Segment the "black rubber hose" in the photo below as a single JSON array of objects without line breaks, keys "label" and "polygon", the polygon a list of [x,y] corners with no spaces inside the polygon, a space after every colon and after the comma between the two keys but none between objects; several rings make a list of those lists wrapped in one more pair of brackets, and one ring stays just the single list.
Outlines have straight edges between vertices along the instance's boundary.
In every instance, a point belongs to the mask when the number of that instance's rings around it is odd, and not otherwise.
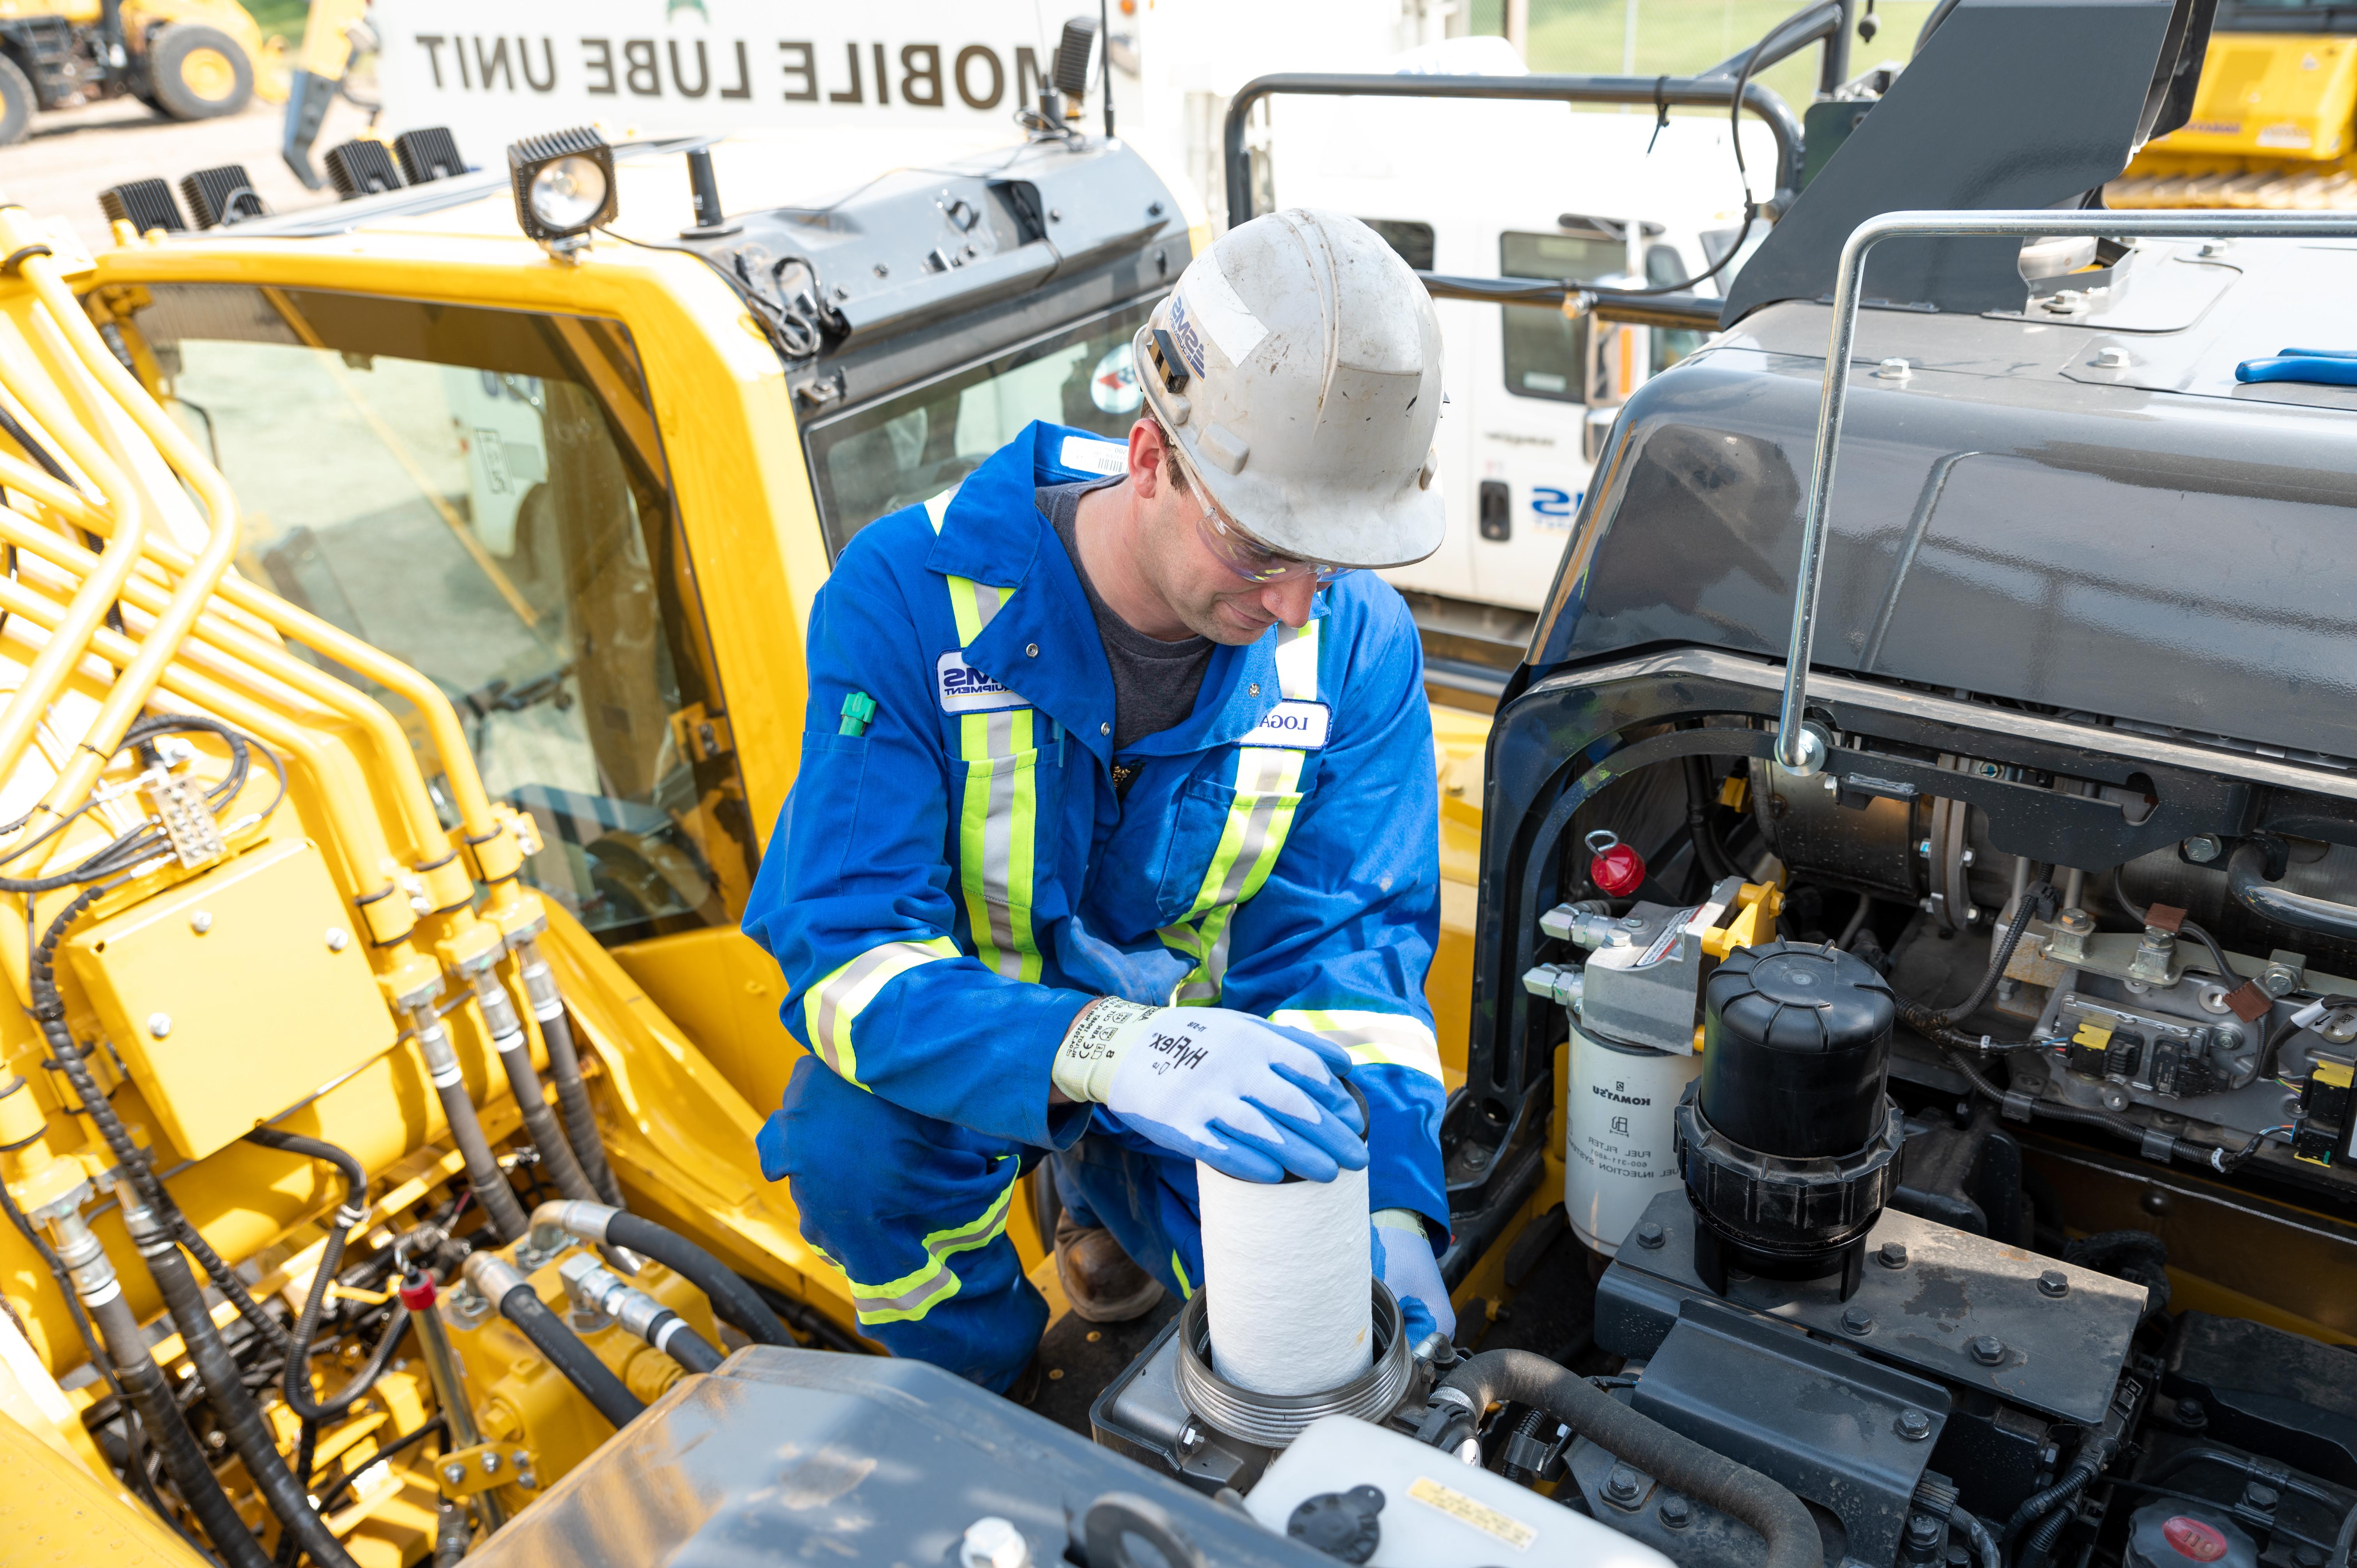
[{"label": "black rubber hose", "polygon": [[413,1010],[419,1045],[454,1143],[462,1155],[468,1184],[496,1240],[503,1245],[520,1239],[528,1228],[524,1213],[490,1149],[474,1105],[469,1097],[445,1026],[429,1004]]},{"label": "black rubber hose", "polygon": [[119,1294],[89,1307],[128,1402],[137,1414],[178,1492],[229,1568],[269,1568],[270,1559],[231,1503],[184,1419],[162,1369],[156,1364],[126,1301]]},{"label": "black rubber hose", "polygon": [[2073,1498],[2067,1498],[2044,1516],[2032,1529],[2025,1540],[2017,1558],[2018,1568],[2040,1568],[2048,1560],[2074,1514]]},{"label": "black rubber hose", "polygon": [[503,1045],[497,1050],[522,1112],[525,1128],[560,1193],[565,1197],[602,1203],[604,1199],[576,1159],[574,1147],[547,1103],[543,1083],[530,1057],[528,1041],[520,1033],[512,1048]]},{"label": "black rubber hose", "polygon": [[716,1369],[726,1358],[721,1350],[705,1339],[674,1313],[666,1311],[651,1321],[645,1336],[646,1341],[691,1373],[707,1373]]},{"label": "black rubber hose", "polygon": [[2111,1458],[2114,1446],[2100,1434],[2090,1435],[2072,1465],[2054,1484],[2025,1499],[2008,1518],[1999,1533],[2000,1547],[2009,1548],[2021,1534],[2058,1511],[2066,1511],[2071,1501],[2088,1486]]},{"label": "black rubber hose", "polygon": [[705,1293],[717,1315],[758,1343],[791,1347],[796,1342],[749,1285],[718,1259],[686,1238],[639,1216],[617,1210],[607,1219],[603,1240],[657,1262],[684,1276]]},{"label": "black rubber hose", "polygon": [[[868,1354],[867,1348],[821,1312],[804,1303],[799,1302],[759,1282],[748,1282],[770,1311],[790,1328],[806,1335],[825,1348],[846,1354]],[[1052,1235],[1052,1227],[1045,1233]]]},{"label": "black rubber hose", "polygon": [[[310,1348],[326,1305],[328,1290],[339,1272],[351,1229],[366,1219],[366,1174],[357,1160],[347,1152],[328,1143],[264,1126],[245,1133],[246,1142],[334,1165],[346,1180],[346,1197],[328,1230],[323,1253],[295,1328],[282,1381],[286,1402],[307,1425],[340,1416],[343,1410],[319,1404],[313,1396],[309,1373]],[[365,1390],[365,1386],[345,1391],[354,1402]]]},{"label": "black rubber hose", "polygon": [[561,1003],[539,1020],[565,1125],[575,1155],[601,1201],[617,1208],[625,1208],[618,1183],[608,1163],[581,1069],[569,1020]]},{"label": "black rubber hose", "polygon": [[2043,910],[2055,893],[2050,884],[2040,881],[2028,884],[2015,908],[2014,917],[1975,989],[1961,1002],[1951,1007],[1934,1010],[1920,1003],[1902,1000],[1900,1011],[1900,1020],[1919,1033],[1936,1040],[1942,1032],[1969,1017],[1984,1004],[2003,976],[2023,936],[2033,908]]},{"label": "black rubber hose", "polygon": [[1950,1523],[1964,1533],[1971,1546],[1979,1568],[2003,1568],[2003,1561],[1997,1541],[1985,1521],[1975,1515],[1959,1509],[1950,1511]]},{"label": "black rubber hose", "polygon": [[1470,1413],[1439,1424],[1431,1435],[1454,1436],[1491,1405],[1512,1401],[1529,1404],[1664,1485],[1726,1513],[1758,1532],[1767,1543],[1765,1568],[1824,1568],[1824,1541],[1804,1504],[1779,1482],[1680,1435],[1627,1407],[1581,1376],[1535,1353],[1499,1349],[1476,1355],[1452,1371],[1435,1392],[1434,1413],[1455,1404],[1442,1393],[1448,1390],[1470,1405]]},{"label": "black rubber hose", "polygon": [[135,1238],[181,1337],[214,1412],[270,1509],[321,1568],[358,1568],[350,1555],[308,1501],[306,1486],[291,1473],[278,1451],[274,1435],[242,1382],[242,1371],[220,1336],[201,1290],[175,1240],[160,1226],[147,1238]]},{"label": "black rubber hose", "polygon": [[618,1431],[646,1409],[597,1356],[544,1304],[528,1282],[521,1282],[509,1290],[498,1304],[500,1314],[513,1323]]}]

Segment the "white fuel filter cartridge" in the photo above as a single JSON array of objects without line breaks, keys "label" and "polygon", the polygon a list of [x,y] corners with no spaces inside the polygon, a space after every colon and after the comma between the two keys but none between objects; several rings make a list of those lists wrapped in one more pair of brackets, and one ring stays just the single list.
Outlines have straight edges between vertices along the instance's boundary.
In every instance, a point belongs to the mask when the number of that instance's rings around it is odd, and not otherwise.
[{"label": "white fuel filter cartridge", "polygon": [[1351,1381],[1372,1364],[1372,1258],[1367,1172],[1344,1170],[1331,1182],[1292,1181],[1275,1185],[1239,1181],[1198,1163],[1207,1312],[1213,1369],[1224,1380],[1257,1393],[1286,1396],[1327,1393]]},{"label": "white fuel filter cartridge", "polygon": [[1607,1043],[1574,1026],[1570,1032],[1566,1103],[1566,1209],[1573,1230],[1583,1245],[1611,1257],[1655,1195],[1681,1185],[1674,1153],[1674,1115],[1684,1089],[1699,1073],[1701,1057]]}]

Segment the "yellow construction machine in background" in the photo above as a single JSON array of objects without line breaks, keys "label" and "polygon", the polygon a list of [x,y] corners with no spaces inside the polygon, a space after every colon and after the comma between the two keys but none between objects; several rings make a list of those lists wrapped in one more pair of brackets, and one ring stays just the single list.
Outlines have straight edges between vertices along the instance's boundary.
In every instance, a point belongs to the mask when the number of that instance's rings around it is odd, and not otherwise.
[{"label": "yellow construction machine in background", "polygon": [[2357,209],[2357,13],[2322,4],[2225,0],[2218,8],[2191,118],[2184,127],[2151,142],[2104,192],[2113,208]]},{"label": "yellow construction machine in background", "polygon": [[[797,1060],[775,966],[737,929],[763,842],[796,772],[804,701],[800,628],[841,543],[881,512],[937,493],[1034,418],[1125,431],[1138,403],[1126,344],[1197,243],[1177,200],[1132,151],[1050,131],[1016,146],[882,148],[878,170],[844,169],[838,138],[574,148],[606,183],[597,213],[516,205],[509,171],[469,173],[433,134],[331,149],[330,169],[376,171],[374,192],[315,213],[189,229],[162,179],[115,188],[117,248],[79,254],[64,227],[0,207],[0,965],[20,1003],[0,1023],[0,1185],[18,1222],[0,1231],[0,1463],[39,1480],[41,1529],[89,1519],[173,1562],[192,1562],[161,1517],[244,1568],[286,1543],[318,1563],[398,1568],[499,1525],[679,1378],[748,1339],[861,1348],[846,1282],[802,1241],[788,1192],[761,1179],[751,1137]],[[1451,1088],[1463,1079],[1486,712],[1459,690],[1435,709],[1443,799],[1444,940],[1431,984]],[[1033,1179],[1007,1230],[1044,1289],[1049,1198]]]},{"label": "yellow construction machine in background", "polygon": [[252,16],[234,0],[0,0],[0,146],[23,140],[36,113],[130,94],[174,120],[193,121],[237,113],[258,94],[274,102],[285,97],[281,43],[264,39]]}]

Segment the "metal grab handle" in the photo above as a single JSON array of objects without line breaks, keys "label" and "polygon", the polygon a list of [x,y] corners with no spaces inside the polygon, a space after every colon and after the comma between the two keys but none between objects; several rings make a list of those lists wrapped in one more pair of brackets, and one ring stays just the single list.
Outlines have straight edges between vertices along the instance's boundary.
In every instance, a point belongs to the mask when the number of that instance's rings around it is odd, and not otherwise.
[{"label": "metal grab handle", "polygon": [[1794,609],[1776,745],[1776,761],[1801,777],[1819,772],[1825,759],[1824,739],[1804,727],[1807,673],[1816,627],[1826,511],[1835,474],[1866,256],[1871,247],[1889,237],[2037,237],[2093,235],[2111,238],[2357,238],[2357,215],[2343,213],[2246,213],[2235,212],[2129,213],[2076,210],[1906,211],[1881,214],[1857,226],[1844,245],[1837,272],[1812,476],[1804,510]]}]

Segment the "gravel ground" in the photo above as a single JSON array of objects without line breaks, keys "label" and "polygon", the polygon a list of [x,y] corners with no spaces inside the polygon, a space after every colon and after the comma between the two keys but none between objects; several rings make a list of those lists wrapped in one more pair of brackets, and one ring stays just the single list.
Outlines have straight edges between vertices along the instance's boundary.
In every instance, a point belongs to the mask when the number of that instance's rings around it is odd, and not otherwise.
[{"label": "gravel ground", "polygon": [[[37,114],[27,140],[0,151],[0,196],[42,217],[63,216],[93,249],[112,242],[95,198],[102,188],[143,177],[162,177],[175,185],[191,171],[234,163],[245,165],[257,191],[274,211],[289,211],[334,200],[332,190],[307,191],[280,156],[284,106],[254,102],[244,113],[210,121],[178,123],[162,117],[126,96],[78,109]],[[333,106],[314,148],[314,156],[366,129],[366,115],[339,98]]]}]

